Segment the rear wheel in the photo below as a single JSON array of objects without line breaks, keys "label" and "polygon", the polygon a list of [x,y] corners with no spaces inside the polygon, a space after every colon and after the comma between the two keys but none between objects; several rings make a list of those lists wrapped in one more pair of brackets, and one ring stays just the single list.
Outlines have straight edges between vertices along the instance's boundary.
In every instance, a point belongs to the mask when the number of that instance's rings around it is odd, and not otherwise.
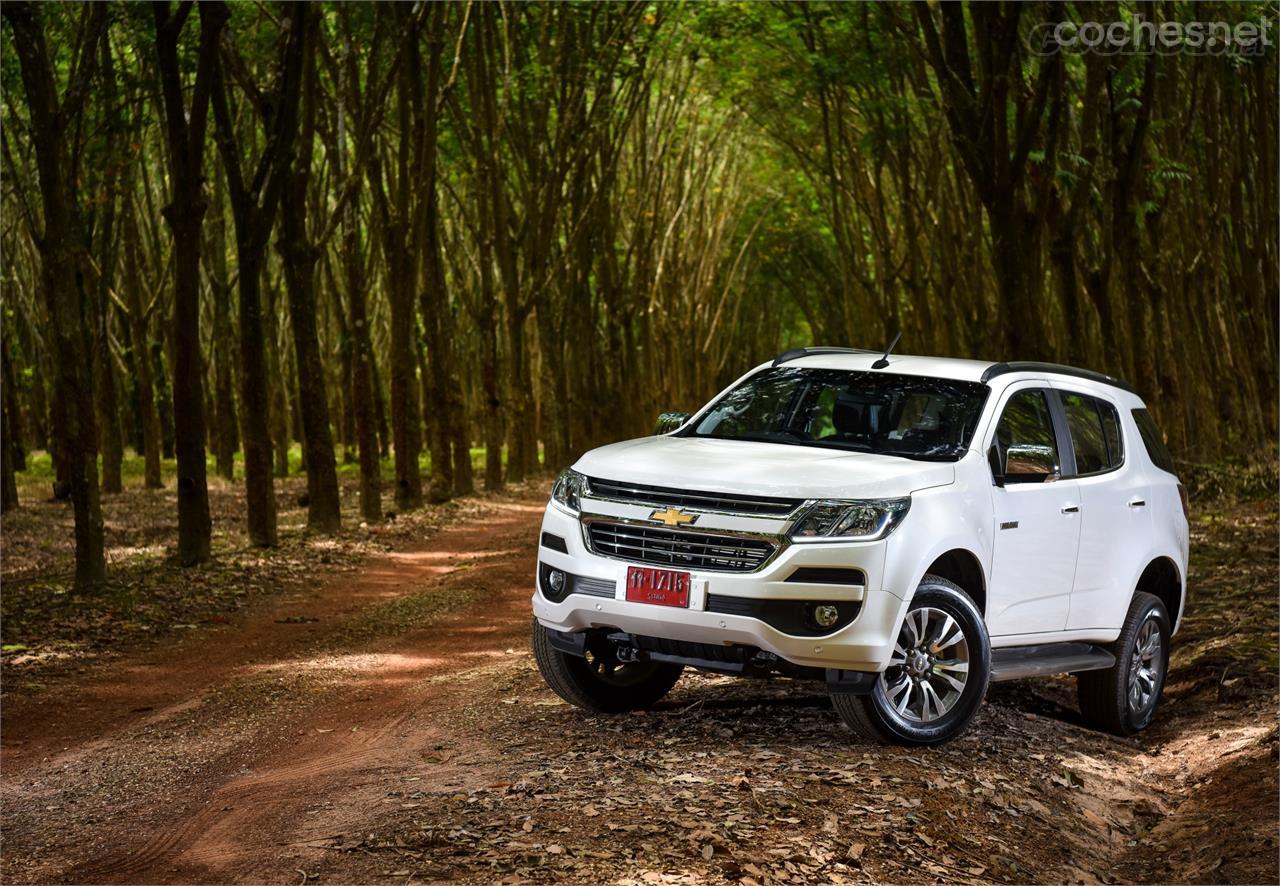
[{"label": "rear wheel", "polygon": [[1152,720],[1163,690],[1168,664],[1171,634],[1170,622],[1164,603],[1150,593],[1136,592],[1119,637],[1109,648],[1116,658],[1116,664],[1111,669],[1083,672],[1077,676],[1078,697],[1081,713],[1088,722],[1104,730],[1121,735],[1130,735],[1147,727]]},{"label": "rear wheel", "polygon": [[659,662],[623,662],[618,659],[615,645],[601,637],[588,636],[585,658],[561,651],[551,646],[546,629],[534,618],[532,629],[532,644],[536,663],[546,683],[560,698],[582,709],[602,713],[618,713],[650,707],[666,695],[675,685],[684,669],[681,665]]},{"label": "rear wheel", "polygon": [[990,673],[990,643],[980,611],[961,588],[944,579],[928,574],[919,585],[902,624],[888,665],[869,694],[861,695],[832,692],[833,706],[848,726],[861,736],[872,741],[914,745],[936,745],[956,737],[969,725],[984,698]]}]

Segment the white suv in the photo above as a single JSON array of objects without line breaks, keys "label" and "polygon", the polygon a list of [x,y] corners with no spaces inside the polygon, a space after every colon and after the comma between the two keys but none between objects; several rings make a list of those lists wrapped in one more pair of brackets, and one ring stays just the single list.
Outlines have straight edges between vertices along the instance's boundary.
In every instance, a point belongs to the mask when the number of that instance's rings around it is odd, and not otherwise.
[{"label": "white suv", "polygon": [[1140,398],[1116,378],[1060,365],[897,357],[837,347],[792,350],[746,374],[695,415],[663,414],[658,435],[593,449],[557,480],[543,520],[534,598],[533,649],[547,684],[566,701],[592,711],[619,712],[651,706],[671,689],[685,666],[743,676],[777,675],[824,680],[843,721],[866,738],[912,744],[935,744],[956,736],[974,716],[991,681],[1061,673],[1077,674],[1081,711],[1091,722],[1121,734],[1148,726],[1163,688],[1171,640],[1184,607],[1188,541],[1187,502],[1159,433]]}]

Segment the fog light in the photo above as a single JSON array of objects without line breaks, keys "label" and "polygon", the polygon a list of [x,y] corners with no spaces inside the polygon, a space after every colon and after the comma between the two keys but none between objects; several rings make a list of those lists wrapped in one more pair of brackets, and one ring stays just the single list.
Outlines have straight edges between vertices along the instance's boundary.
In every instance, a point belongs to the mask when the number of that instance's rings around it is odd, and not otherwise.
[{"label": "fog light", "polygon": [[828,604],[816,605],[813,611],[814,622],[820,627],[827,628],[831,627],[836,624],[839,619],[839,610],[837,606]]},{"label": "fog light", "polygon": [[553,569],[549,572],[548,579],[548,583],[550,587],[554,592],[559,593],[564,590],[566,580],[566,576],[562,571]]}]

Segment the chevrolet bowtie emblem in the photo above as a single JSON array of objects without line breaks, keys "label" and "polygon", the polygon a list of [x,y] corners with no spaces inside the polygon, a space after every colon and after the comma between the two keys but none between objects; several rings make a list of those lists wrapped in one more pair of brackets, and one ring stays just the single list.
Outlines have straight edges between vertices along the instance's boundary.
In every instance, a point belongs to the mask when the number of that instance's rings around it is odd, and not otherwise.
[{"label": "chevrolet bowtie emblem", "polygon": [[668,508],[664,510],[655,510],[649,515],[649,519],[663,523],[668,526],[677,526],[694,523],[697,519],[697,515],[688,514],[677,508]]}]

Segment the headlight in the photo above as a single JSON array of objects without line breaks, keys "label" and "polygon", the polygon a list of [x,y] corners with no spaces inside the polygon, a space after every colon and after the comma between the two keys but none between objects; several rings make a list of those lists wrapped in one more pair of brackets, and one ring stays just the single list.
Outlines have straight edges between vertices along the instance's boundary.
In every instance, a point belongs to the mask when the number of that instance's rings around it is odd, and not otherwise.
[{"label": "headlight", "polygon": [[571,469],[567,469],[559,475],[552,489],[552,498],[567,509],[576,512],[580,509],[579,499],[581,495],[586,494],[588,490],[586,477]]},{"label": "headlight", "polygon": [[902,521],[910,507],[910,498],[849,501],[830,500],[814,502],[803,512],[790,533],[792,540],[798,542],[840,540],[873,540],[886,537]]}]

